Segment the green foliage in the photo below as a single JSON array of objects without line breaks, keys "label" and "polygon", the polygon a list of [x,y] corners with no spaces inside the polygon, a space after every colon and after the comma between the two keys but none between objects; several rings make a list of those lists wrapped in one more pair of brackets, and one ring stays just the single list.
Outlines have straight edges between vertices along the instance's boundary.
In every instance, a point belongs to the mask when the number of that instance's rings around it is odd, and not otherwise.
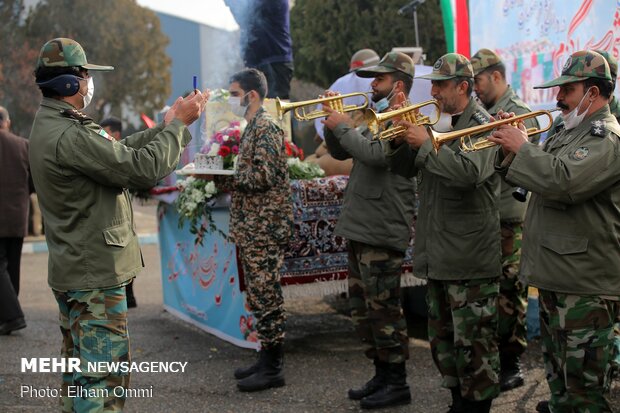
[{"label": "green foliage", "polygon": [[[415,46],[415,33],[412,15],[398,16],[397,11],[410,0],[296,0],[295,5],[291,10],[291,33],[293,41],[296,77],[328,87],[333,81],[347,72],[351,56],[359,49],[370,48],[382,56],[394,47],[404,47]],[[419,42],[427,56],[426,64],[431,64],[442,55],[447,53],[439,0],[428,0],[417,9],[418,20]]]},{"label": "green foliage", "polygon": [[[23,66],[22,72],[11,71],[11,84],[3,83],[4,97],[14,96],[14,104],[27,104],[31,110],[12,110],[11,116],[15,127],[15,120],[26,127],[24,135],[28,134],[40,97],[32,75],[40,48],[48,40],[58,37],[69,37],[79,42],[84,48],[89,62],[115,66],[114,72],[99,73],[91,72],[95,82],[95,94],[93,104],[85,110],[95,119],[101,119],[105,108],[113,113],[121,113],[123,103],[137,112],[151,113],[163,107],[170,92],[170,72],[171,62],[165,52],[169,39],[160,31],[160,22],[155,13],[136,4],[135,0],[108,0],[104,2],[95,2],[88,0],[45,0],[37,3],[27,16],[13,11],[21,7],[23,0],[0,1],[0,15],[5,26],[1,32],[4,45],[0,54],[0,63]],[[15,45],[15,56],[7,56],[5,39]],[[24,88],[33,95],[28,99],[16,95]],[[3,69],[3,76],[7,80],[7,70]]]}]

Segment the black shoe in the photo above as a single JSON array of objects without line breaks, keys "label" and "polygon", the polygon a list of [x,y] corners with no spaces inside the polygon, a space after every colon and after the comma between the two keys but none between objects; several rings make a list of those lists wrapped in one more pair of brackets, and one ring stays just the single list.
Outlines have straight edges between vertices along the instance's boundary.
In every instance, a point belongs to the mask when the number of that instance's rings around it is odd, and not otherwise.
[{"label": "black shoe", "polygon": [[452,387],[454,388],[450,388],[452,399],[452,403],[447,413],[466,413],[463,409],[463,399],[460,391],[460,387]]},{"label": "black shoe", "polygon": [[524,380],[521,369],[520,364],[520,358],[517,356],[512,356],[501,359],[501,363],[500,384],[500,391],[507,391],[523,386]]},{"label": "black shoe", "polygon": [[471,413],[490,413],[490,411],[493,399],[487,399],[478,401],[474,401],[466,399],[463,399],[463,408],[462,412]]},{"label": "black shoe", "polygon": [[380,389],[368,396],[361,399],[360,406],[363,409],[374,409],[386,407],[402,405],[411,403],[411,395],[409,386],[406,383],[406,377],[405,362],[395,364],[389,362],[387,371],[386,382]]},{"label": "black shoe", "polygon": [[8,335],[12,333],[10,332],[16,331],[22,329],[26,327],[26,323],[24,317],[20,317],[6,322],[0,323],[0,335]]},{"label": "black shoe", "polygon": [[259,368],[261,364],[265,361],[266,357],[265,350],[261,350],[258,355],[258,359],[255,363],[248,367],[243,368],[237,368],[234,372],[234,377],[238,380],[240,380],[250,376],[256,372]]},{"label": "black shoe", "polygon": [[540,413],[551,413],[549,406],[549,401],[545,400],[546,401],[540,401],[536,406],[536,411]]},{"label": "black shoe", "polygon": [[374,360],[375,370],[375,375],[366,383],[360,388],[356,389],[348,389],[348,395],[349,399],[354,400],[359,400],[376,392],[384,385],[386,384],[386,379],[387,373],[388,363],[380,361],[377,359]]},{"label": "black shoe", "polygon": [[250,392],[264,390],[272,388],[285,386],[284,376],[282,371],[283,365],[283,346],[280,344],[271,348],[263,350],[265,352],[264,361],[260,363],[257,370],[251,375],[237,382],[238,389],[243,392]]}]

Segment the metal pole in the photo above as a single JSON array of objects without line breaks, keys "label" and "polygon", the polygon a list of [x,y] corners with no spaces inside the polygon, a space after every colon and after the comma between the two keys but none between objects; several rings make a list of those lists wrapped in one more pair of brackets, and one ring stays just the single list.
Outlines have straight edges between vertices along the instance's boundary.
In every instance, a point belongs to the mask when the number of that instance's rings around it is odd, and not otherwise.
[{"label": "metal pole", "polygon": [[417,7],[414,7],[413,13],[414,25],[415,33],[416,47],[419,47],[419,37],[418,28],[417,11]]}]

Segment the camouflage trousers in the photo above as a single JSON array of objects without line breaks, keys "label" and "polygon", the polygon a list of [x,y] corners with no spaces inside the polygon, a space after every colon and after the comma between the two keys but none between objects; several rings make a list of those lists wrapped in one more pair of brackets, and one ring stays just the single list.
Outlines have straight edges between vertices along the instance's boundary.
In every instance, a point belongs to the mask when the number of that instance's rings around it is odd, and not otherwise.
[{"label": "camouflage trousers", "polygon": [[284,253],[283,248],[278,245],[254,246],[249,245],[238,248],[243,268],[246,287],[246,297],[248,305],[256,320],[257,334],[263,348],[269,348],[284,341],[285,319],[284,303],[280,281],[280,269],[283,265]]},{"label": "camouflage trousers", "polygon": [[522,223],[501,223],[502,271],[499,282],[498,311],[498,335],[499,349],[501,356],[520,356],[525,350],[527,346],[526,316],[527,310],[527,286],[518,278],[521,253]]},{"label": "camouflage trousers", "polygon": [[368,347],[365,353],[367,357],[390,363],[403,363],[409,358],[407,329],[400,301],[400,282],[404,253],[398,251],[377,247],[354,241],[348,240],[348,278],[349,300],[352,320],[359,338]]},{"label": "camouflage trousers", "polygon": [[[60,310],[60,329],[64,339],[60,355],[64,358],[79,358],[81,372],[63,373],[63,382],[61,404],[63,413],[72,413],[117,412],[122,411],[125,403],[124,390],[120,398],[115,395],[114,389],[118,387],[128,389],[130,378],[129,373],[117,372],[88,372],[88,363],[107,362],[130,362],[130,346],[127,325],[127,308],[125,286],[117,288],[98,290],[60,292],[53,291]],[[76,397],[69,397],[70,385]],[[87,397],[92,394],[100,397]]]},{"label": "camouflage trousers", "polygon": [[448,388],[460,387],[462,397],[471,400],[483,400],[495,398],[499,393],[499,357],[497,341],[497,324],[498,318],[497,305],[499,286],[498,278],[455,281],[442,281],[429,279],[427,283],[428,331],[433,360],[442,376],[442,386]]},{"label": "camouflage trousers", "polygon": [[590,413],[613,412],[605,394],[609,387],[611,369],[610,362],[614,334],[613,326],[620,309],[620,301],[613,301],[594,296],[583,296],[564,294],[539,289],[541,335],[547,380],[551,393],[550,408],[553,413],[585,412]]}]

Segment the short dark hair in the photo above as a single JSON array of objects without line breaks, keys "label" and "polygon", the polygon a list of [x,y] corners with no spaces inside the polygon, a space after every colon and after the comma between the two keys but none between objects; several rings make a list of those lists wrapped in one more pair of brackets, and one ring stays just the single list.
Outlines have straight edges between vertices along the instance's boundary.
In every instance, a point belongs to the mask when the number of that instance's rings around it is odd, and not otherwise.
[{"label": "short dark hair", "polygon": [[230,85],[235,82],[239,83],[240,88],[247,93],[253,90],[257,92],[261,100],[264,99],[268,91],[267,81],[265,75],[260,71],[254,68],[246,68],[232,75],[229,81]]},{"label": "short dark hair", "polygon": [[472,94],[473,90],[473,86],[474,82],[472,78],[465,76],[457,76],[451,79],[454,83],[456,85],[458,85],[463,82],[467,82],[468,87],[466,93],[468,97]]},{"label": "short dark hair", "polygon": [[583,81],[584,92],[589,88],[594,86],[598,87],[600,93],[604,98],[610,99],[614,89],[614,85],[612,81],[604,79],[598,78],[588,78]]},{"label": "short dark hair", "polygon": [[[47,81],[61,75],[68,74],[74,75],[82,78],[82,73],[85,69],[78,67],[73,66],[71,67],[44,67],[40,66],[34,71],[35,81],[38,83]],[[44,97],[57,97],[59,94],[52,89],[40,86],[39,87]]]},{"label": "short dark hair", "polygon": [[505,65],[501,62],[498,63],[490,66],[484,69],[480,74],[484,73],[489,75],[493,73],[491,72],[498,71],[504,80],[506,79],[506,70]]},{"label": "short dark hair", "polygon": [[108,117],[100,122],[99,124],[102,128],[109,127],[112,132],[117,132],[122,133],[122,124],[121,120],[115,117]]},{"label": "short dark hair", "polygon": [[402,81],[404,85],[405,90],[404,90],[406,95],[408,95],[409,94],[412,87],[413,82],[413,78],[410,76],[400,71],[396,71],[389,74],[391,75],[393,82],[400,81]]}]

